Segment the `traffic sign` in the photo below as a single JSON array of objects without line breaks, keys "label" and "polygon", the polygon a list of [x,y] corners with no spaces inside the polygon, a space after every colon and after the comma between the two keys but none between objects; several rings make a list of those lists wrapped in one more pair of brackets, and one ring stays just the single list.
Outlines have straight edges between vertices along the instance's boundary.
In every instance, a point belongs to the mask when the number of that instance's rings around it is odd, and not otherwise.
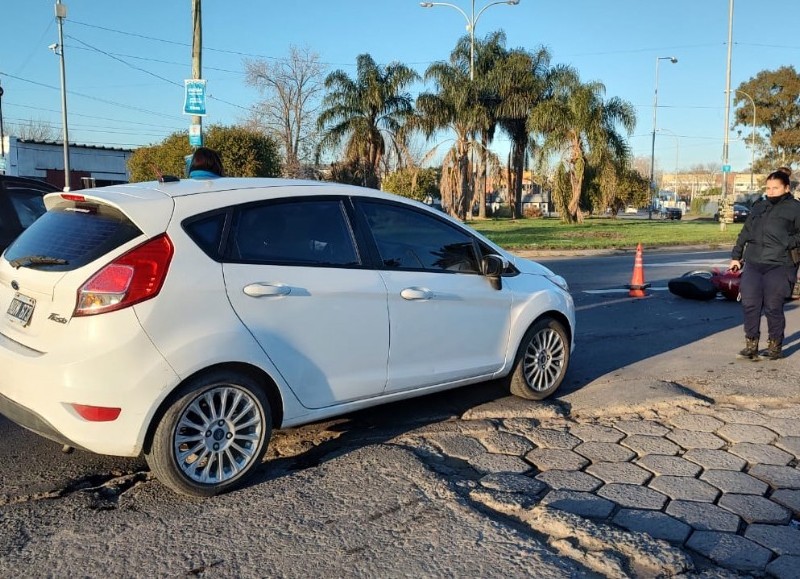
[{"label": "traffic sign", "polygon": [[722,168],[722,172],[725,173],[730,173],[731,171],[731,166],[729,165],[723,165]]}]

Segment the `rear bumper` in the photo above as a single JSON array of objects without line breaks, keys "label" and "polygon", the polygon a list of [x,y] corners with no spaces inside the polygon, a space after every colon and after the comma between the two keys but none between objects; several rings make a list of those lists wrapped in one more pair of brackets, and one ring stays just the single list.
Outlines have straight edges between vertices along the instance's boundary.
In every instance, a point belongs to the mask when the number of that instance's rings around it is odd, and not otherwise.
[{"label": "rear bumper", "polygon": [[0,394],[0,413],[13,422],[41,436],[56,442],[74,447],[80,446],[73,441],[67,438],[54,427],[46,420],[38,414]]},{"label": "rear bumper", "polygon": [[[135,457],[141,453],[148,427],[159,403],[181,380],[144,333],[130,309],[101,316],[71,320],[73,339],[60,345],[55,352],[43,352],[34,350],[0,333],[0,412],[16,423],[49,439],[100,454]],[[74,409],[73,404],[122,409],[116,420],[102,422],[86,420]]]}]

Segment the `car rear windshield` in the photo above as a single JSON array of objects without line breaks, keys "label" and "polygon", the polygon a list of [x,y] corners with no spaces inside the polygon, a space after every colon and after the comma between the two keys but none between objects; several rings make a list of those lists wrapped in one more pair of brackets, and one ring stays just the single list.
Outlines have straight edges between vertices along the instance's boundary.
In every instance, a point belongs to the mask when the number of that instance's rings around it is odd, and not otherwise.
[{"label": "car rear windshield", "polygon": [[4,256],[9,262],[53,271],[69,271],[85,265],[142,234],[140,230],[123,214],[117,210],[104,206],[87,205],[51,210],[38,219],[9,246]]}]

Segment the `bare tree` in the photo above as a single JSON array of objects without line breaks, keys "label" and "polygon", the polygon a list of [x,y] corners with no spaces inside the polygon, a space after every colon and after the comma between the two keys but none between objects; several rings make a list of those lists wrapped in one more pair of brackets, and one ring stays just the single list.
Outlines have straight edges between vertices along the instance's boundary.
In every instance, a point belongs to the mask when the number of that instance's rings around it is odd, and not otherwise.
[{"label": "bare tree", "polygon": [[715,189],[721,187],[721,167],[718,163],[708,162],[706,163],[696,164],[690,167],[689,172],[693,177],[694,182],[692,185],[692,190],[698,193],[706,193]]},{"label": "bare tree", "polygon": [[14,124],[10,124],[6,125],[4,132],[9,135],[13,135],[22,140],[39,141],[54,141],[58,139],[60,131],[47,121],[29,119],[29,120]]},{"label": "bare tree", "polygon": [[316,145],[317,115],[324,86],[325,66],[320,63],[319,55],[306,48],[291,46],[287,57],[271,61],[261,59],[244,61],[247,84],[258,89],[264,100],[255,105],[249,123],[273,137],[281,144],[285,159],[283,175],[287,177],[300,177],[305,175],[303,165],[312,161]]}]

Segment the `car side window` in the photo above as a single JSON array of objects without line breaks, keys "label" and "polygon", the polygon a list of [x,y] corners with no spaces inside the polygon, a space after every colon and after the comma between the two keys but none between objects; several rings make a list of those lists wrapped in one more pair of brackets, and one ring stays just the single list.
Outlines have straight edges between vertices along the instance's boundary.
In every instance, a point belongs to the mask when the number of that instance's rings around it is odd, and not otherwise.
[{"label": "car side window", "polygon": [[17,214],[21,227],[24,229],[30,226],[35,220],[46,212],[46,209],[41,194],[34,193],[26,191],[13,190],[9,189],[7,193],[16,214]]},{"label": "car side window", "polygon": [[237,211],[234,221],[229,252],[231,259],[249,262],[310,266],[355,266],[361,264],[344,208],[339,200],[291,200],[244,206]]},{"label": "car side window", "polygon": [[207,255],[213,259],[218,260],[222,234],[224,229],[226,214],[223,212],[185,221],[184,227],[188,234]]},{"label": "car side window", "polygon": [[424,270],[442,272],[479,273],[478,261],[473,238],[465,232],[435,217],[413,209],[391,204],[368,201],[361,201],[361,206],[377,246],[383,266],[388,269],[405,270]]}]

